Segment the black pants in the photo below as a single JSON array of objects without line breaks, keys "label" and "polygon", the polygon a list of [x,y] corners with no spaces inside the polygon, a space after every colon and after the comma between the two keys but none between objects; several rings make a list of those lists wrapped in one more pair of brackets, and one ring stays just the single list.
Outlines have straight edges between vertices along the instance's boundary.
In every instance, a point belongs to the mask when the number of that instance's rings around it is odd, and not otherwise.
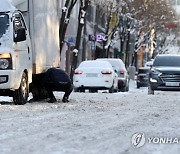
[{"label": "black pants", "polygon": [[53,91],[61,91],[66,93],[64,95],[63,98],[67,98],[68,100],[70,93],[71,95],[71,93],[73,89],[73,87],[71,83],[57,82],[59,83],[46,83],[45,86],[47,93],[50,99],[51,98],[55,98],[55,97],[53,93]]}]

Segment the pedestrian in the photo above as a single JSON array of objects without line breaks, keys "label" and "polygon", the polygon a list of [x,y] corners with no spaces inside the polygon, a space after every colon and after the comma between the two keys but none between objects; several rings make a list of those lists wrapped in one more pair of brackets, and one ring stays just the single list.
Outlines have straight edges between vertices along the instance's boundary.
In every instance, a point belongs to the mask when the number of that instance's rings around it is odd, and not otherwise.
[{"label": "pedestrian", "polygon": [[69,102],[69,96],[71,93],[73,89],[73,87],[70,78],[67,73],[63,70],[59,68],[50,68],[45,72],[44,77],[42,80],[41,85],[44,86],[47,92],[49,98],[48,102],[51,103],[53,103],[57,101],[53,93],[53,91],[61,91],[65,92],[65,93],[62,100],[64,103]]}]

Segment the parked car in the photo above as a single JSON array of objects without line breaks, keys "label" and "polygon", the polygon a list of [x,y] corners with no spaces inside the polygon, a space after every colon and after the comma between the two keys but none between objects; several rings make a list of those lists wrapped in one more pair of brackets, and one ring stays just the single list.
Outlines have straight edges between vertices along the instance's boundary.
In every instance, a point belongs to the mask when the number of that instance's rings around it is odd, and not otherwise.
[{"label": "parked car", "polygon": [[108,61],[112,66],[115,72],[117,73],[118,77],[118,90],[123,92],[128,91],[129,91],[129,76],[124,63],[121,59],[115,58],[101,58],[96,60],[101,61],[99,60],[104,61]]},{"label": "parked car", "polygon": [[148,94],[154,94],[154,91],[157,90],[180,90],[180,55],[162,54],[164,55],[160,55],[156,56],[155,60],[154,60],[152,68],[150,70],[149,75],[149,79]]},{"label": "parked car", "polygon": [[110,63],[106,61],[102,61],[90,60],[88,61],[83,61],[75,71],[74,74],[73,78],[74,90],[76,92],[80,91],[81,92],[85,92],[85,88],[86,89],[90,90],[90,92],[97,92],[97,90],[105,90],[103,89],[109,90],[109,93],[113,93],[113,92],[118,90],[118,77],[116,73],[114,71]]},{"label": "parked car", "polygon": [[137,84],[137,88],[143,87],[147,87],[148,85],[148,78],[149,68],[143,67],[141,68],[138,69],[138,70],[136,82]]}]

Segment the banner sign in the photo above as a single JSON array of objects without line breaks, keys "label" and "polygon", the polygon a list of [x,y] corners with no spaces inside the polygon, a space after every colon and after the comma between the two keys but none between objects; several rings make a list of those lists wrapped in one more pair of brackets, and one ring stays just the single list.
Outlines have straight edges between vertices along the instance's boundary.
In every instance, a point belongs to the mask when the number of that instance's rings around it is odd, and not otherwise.
[{"label": "banner sign", "polygon": [[106,40],[106,38],[104,34],[99,34],[95,35],[89,35],[89,41],[94,41],[101,42]]}]

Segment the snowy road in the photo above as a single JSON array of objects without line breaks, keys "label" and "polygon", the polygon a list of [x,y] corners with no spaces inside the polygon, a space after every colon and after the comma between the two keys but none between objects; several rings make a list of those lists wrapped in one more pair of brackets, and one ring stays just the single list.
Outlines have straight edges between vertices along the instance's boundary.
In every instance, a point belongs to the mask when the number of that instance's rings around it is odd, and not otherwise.
[{"label": "snowy road", "polygon": [[[106,93],[72,93],[69,104],[61,103],[62,93],[54,93],[59,100],[59,103],[51,104],[44,102],[39,102],[29,103],[23,106],[16,106],[11,104],[11,98],[9,99],[1,97],[0,114],[0,154],[103,154],[151,154],[153,153],[158,154],[179,153],[180,149],[180,143],[168,144],[157,143],[158,141],[158,137],[175,138],[180,138],[180,97],[179,92],[155,92],[154,96],[147,95],[147,89],[145,88],[136,89],[134,83],[131,83],[130,92],[126,93],[116,93],[112,94]],[[131,143],[132,134],[144,132],[146,139],[145,145],[139,148],[135,148]],[[154,138],[155,138],[154,142],[148,143],[148,138]]]}]

